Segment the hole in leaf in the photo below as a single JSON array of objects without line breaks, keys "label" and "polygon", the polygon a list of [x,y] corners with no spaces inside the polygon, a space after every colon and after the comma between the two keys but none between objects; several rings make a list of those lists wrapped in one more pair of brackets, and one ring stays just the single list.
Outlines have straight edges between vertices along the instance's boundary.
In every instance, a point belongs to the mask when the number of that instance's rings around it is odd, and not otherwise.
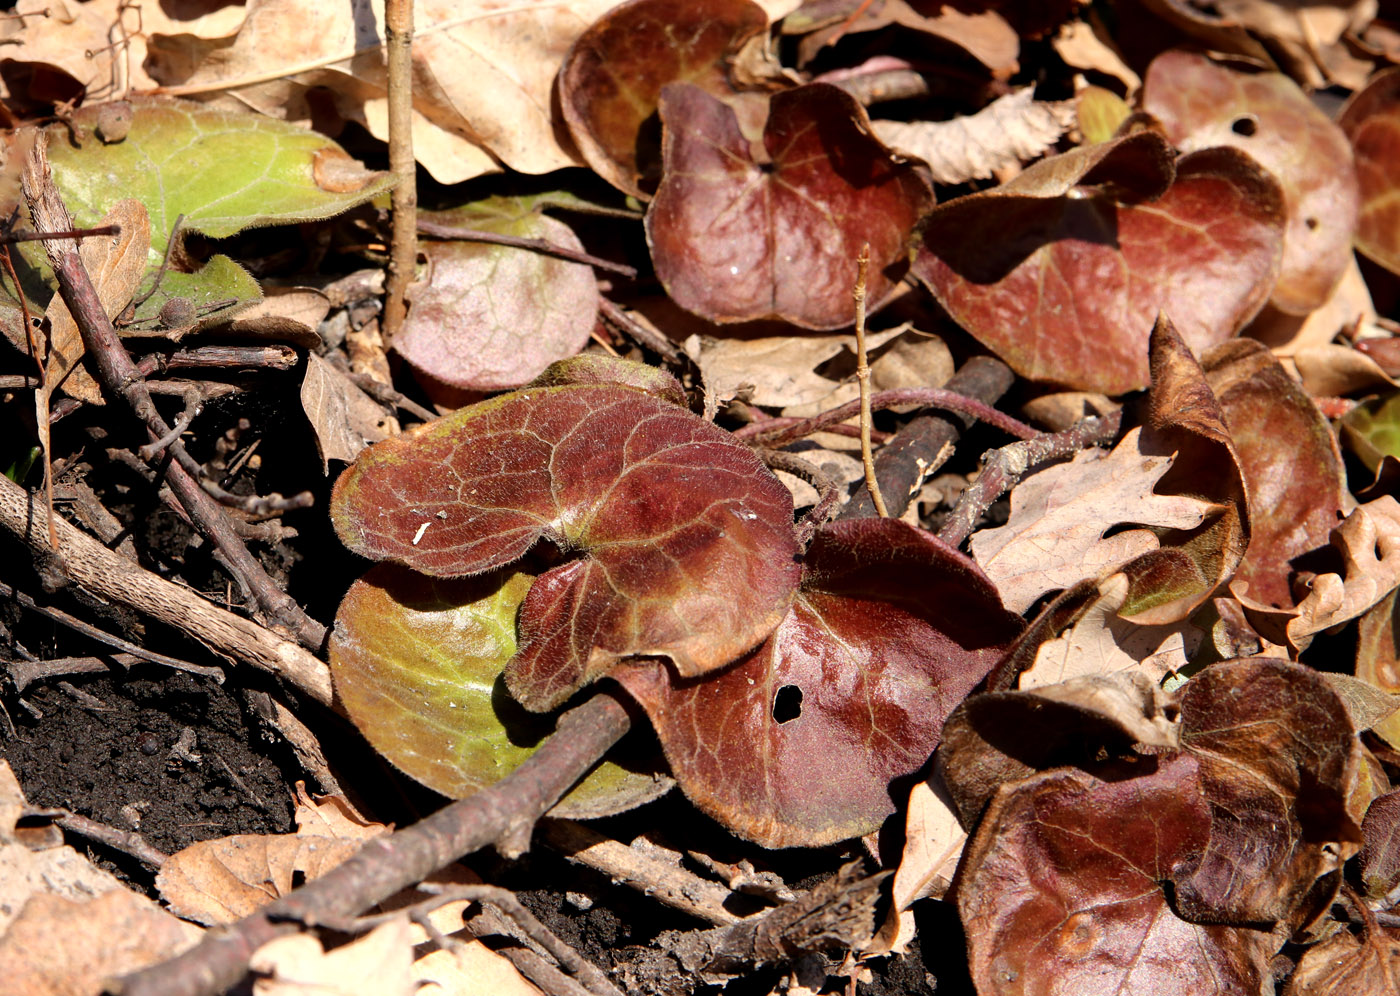
[{"label": "hole in leaf", "polygon": [[800,717],[802,708],[803,692],[797,685],[785,685],[780,688],[775,697],[772,712],[774,720],[780,724],[784,724]]},{"label": "hole in leaf", "polygon": [[1242,115],[1234,120],[1231,124],[1231,129],[1235,134],[1247,137],[1255,135],[1258,129],[1258,119],[1252,115]]},{"label": "hole in leaf", "polygon": [[1320,224],[1318,219],[1315,217],[1308,217],[1305,221],[1306,227],[1311,231],[1316,230]]},{"label": "hole in leaf", "polygon": [[300,869],[294,869],[292,873],[291,884],[293,888],[299,888],[306,882],[306,872]]}]

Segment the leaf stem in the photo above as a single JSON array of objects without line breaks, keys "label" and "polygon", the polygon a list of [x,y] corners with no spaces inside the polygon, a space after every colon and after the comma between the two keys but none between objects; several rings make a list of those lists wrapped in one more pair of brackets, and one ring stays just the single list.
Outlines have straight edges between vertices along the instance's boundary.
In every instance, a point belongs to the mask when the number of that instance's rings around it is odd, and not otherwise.
[{"label": "leaf stem", "polygon": [[860,437],[862,460],[867,487],[879,517],[890,517],[880,490],[873,459],[871,437],[872,414],[870,393],[870,372],[865,336],[866,310],[866,294],[869,259],[869,244],[865,242],[857,259],[858,273],[853,295],[855,306],[855,330],[857,349],[857,362],[856,373],[860,396]]},{"label": "leaf stem", "polygon": [[383,330],[385,349],[390,346],[403,325],[407,313],[406,290],[414,280],[417,258],[417,211],[416,166],[412,132],[412,66],[413,0],[386,0],[385,21],[387,55],[388,117],[390,167],[397,181],[391,194],[392,235],[390,257],[386,279]]}]

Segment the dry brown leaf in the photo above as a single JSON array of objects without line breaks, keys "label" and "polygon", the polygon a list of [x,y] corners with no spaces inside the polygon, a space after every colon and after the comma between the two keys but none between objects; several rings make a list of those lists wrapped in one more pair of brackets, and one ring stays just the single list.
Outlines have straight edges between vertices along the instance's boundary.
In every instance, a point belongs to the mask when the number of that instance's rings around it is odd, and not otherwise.
[{"label": "dry brown leaf", "polygon": [[1063,25],[1052,43],[1055,50],[1068,66],[1082,70],[1091,70],[1116,79],[1122,83],[1125,91],[1124,96],[1131,99],[1141,87],[1141,77],[1125,63],[1117,51],[1099,35],[1094,26],[1083,20],[1072,20]]},{"label": "dry brown leaf", "polygon": [[1338,344],[1328,344],[1299,350],[1291,359],[1304,390],[1314,397],[1334,397],[1369,392],[1386,392],[1400,385],[1371,357],[1351,347]]},{"label": "dry brown leaf", "polygon": [[1099,450],[1080,451],[1070,463],[1052,466],[1029,477],[1011,492],[1011,515],[1005,526],[979,531],[971,539],[972,555],[997,585],[1007,608],[1022,613],[1045,593],[1100,574],[1158,546],[1157,536],[1148,528],[1123,530],[1105,538],[1104,533],[1118,523],[1177,529],[1198,527],[1217,506],[1188,496],[1153,494],[1155,483],[1172,467],[1172,456],[1145,453],[1140,449],[1141,429],[1129,432],[1110,454]]},{"label": "dry brown leaf", "polygon": [[[877,348],[869,347],[870,385],[873,392],[910,387],[936,387],[944,385],[954,372],[955,365],[946,343],[941,338],[913,330],[909,330]],[[785,406],[782,415],[804,417],[811,416],[858,398],[859,386],[854,374],[854,350],[836,362],[827,364],[822,373],[837,380],[829,380],[830,390],[816,401]],[[896,411],[911,411],[915,406],[899,406]]]},{"label": "dry brown leaf", "polygon": [[1314,634],[1356,617],[1380,601],[1400,584],[1400,504],[1389,494],[1356,508],[1332,533],[1332,543],[1341,551],[1345,564],[1345,577],[1334,573],[1320,574],[1313,580],[1311,593],[1297,607],[1297,615],[1287,623],[1287,637],[1294,646],[1303,649]]},{"label": "dry brown leaf", "polygon": [[1027,87],[999,98],[975,114],[938,122],[871,121],[877,138],[897,151],[927,161],[936,183],[957,184],[973,179],[989,179],[998,171],[1038,157],[1048,151],[1076,121],[1075,101],[1035,102],[1033,87]]},{"label": "dry brown leaf", "polygon": [[393,919],[353,942],[327,953],[317,938],[308,934],[298,934],[273,940],[259,948],[253,955],[249,966],[252,971],[267,976],[254,981],[253,996],[414,996],[419,986],[413,975],[413,952],[411,927],[407,915]]},{"label": "dry brown leaf", "polygon": [[1276,357],[1291,357],[1304,350],[1327,346],[1342,331],[1373,322],[1377,316],[1370,293],[1354,256],[1327,301],[1319,307],[1305,315],[1290,315],[1267,305],[1245,330],[1245,334],[1269,345]]},{"label": "dry brown leaf", "polygon": [[[818,335],[749,339],[722,339],[696,336],[686,342],[686,350],[701,369],[707,391],[721,404],[742,394],[751,404],[767,407],[783,407],[817,402],[831,394],[839,382],[819,373],[817,369],[847,351],[854,368],[855,340],[853,335]],[[903,331],[896,329],[867,336],[867,347],[872,352]]]},{"label": "dry brown leaf", "polygon": [[23,907],[0,941],[0,977],[9,996],[95,996],[102,991],[104,981],[157,963],[179,954],[198,940],[203,931],[172,916],[146,898],[119,887],[96,896],[75,900],[49,894],[34,895]]},{"label": "dry brown leaf", "polygon": [[198,842],[174,854],[165,862],[156,878],[156,887],[175,914],[208,925],[232,923],[291,891],[297,872],[309,880],[325,873],[358,851],[363,841],[304,835],[256,835],[248,834]]},{"label": "dry brown leaf", "polygon": [[[145,270],[150,242],[150,224],[146,209],[138,200],[118,201],[98,225],[119,225],[121,229],[117,235],[85,238],[80,243],[80,255],[109,317],[115,318],[131,300]],[[50,391],[58,389],[89,404],[105,404],[101,389],[88,372],[77,365],[85,354],[85,347],[77,325],[61,297],[55,293],[44,316],[50,327],[46,383]]]},{"label": "dry brown leaf", "polygon": [[1139,625],[1123,619],[1117,614],[1125,603],[1130,587],[1126,574],[1116,573],[1099,582],[1099,595],[1072,626],[1055,639],[1048,640],[1039,647],[1033,663],[1020,677],[1019,688],[1033,689],[1084,676],[1126,673],[1145,675],[1158,680],[1183,667],[1199,645],[1205,634],[1188,622],[1150,626]]},{"label": "dry brown leaf", "polygon": [[323,467],[323,473],[328,473],[330,459],[352,462],[367,445],[392,436],[398,424],[378,404],[341,372],[314,353],[308,353],[305,373],[300,392],[301,403],[314,432]]},{"label": "dry brown leaf", "polygon": [[951,884],[968,837],[942,787],[935,779],[918,781],[911,790],[907,808],[905,845],[893,882],[893,901],[877,937],[877,952],[903,953],[914,934],[913,915],[908,912],[913,903],[923,898],[943,898]]},{"label": "dry brown leaf", "polygon": [[340,795],[313,797],[307,793],[304,782],[298,781],[296,787],[296,803],[294,817],[300,834],[338,839],[362,841],[391,831],[391,826],[369,820],[357,811],[345,797]]}]

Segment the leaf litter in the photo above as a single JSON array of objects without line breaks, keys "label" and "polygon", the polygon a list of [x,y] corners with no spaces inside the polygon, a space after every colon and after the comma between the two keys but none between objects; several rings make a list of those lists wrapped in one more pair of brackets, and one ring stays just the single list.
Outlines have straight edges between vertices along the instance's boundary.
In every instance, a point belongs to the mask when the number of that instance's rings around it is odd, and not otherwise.
[{"label": "leaf litter", "polygon": [[[158,601],[63,593],[97,583],[18,524],[4,568],[2,752],[20,775],[0,810],[7,977],[72,992],[165,958],[207,924],[233,922],[392,835],[336,793],[400,822],[522,778],[566,706],[617,695],[641,728],[564,797],[540,832],[607,815],[604,838],[566,855],[644,893],[633,901],[569,868],[473,857],[473,870],[506,883],[566,941],[433,891],[480,885],[461,865],[393,904],[415,912],[360,921],[357,941],[301,932],[255,953],[253,992],[461,990],[612,992],[680,993],[741,978],[748,991],[976,992],[1385,992],[1397,986],[1397,665],[1396,318],[1394,31],[1371,4],[1114,5],[990,3],[935,8],[896,1],[417,5],[412,126],[426,221],[457,232],[425,238],[401,329],[380,314],[390,186],[383,9],[269,0],[157,10],[95,0],[18,7],[2,29],[7,233],[37,225],[17,178],[43,127],[58,193],[85,234],[79,250],[113,337],[101,346],[59,253],[36,241],[4,244],[1,500],[73,521],[110,557],[124,556],[286,636],[267,585],[309,615],[302,642],[327,660],[343,725],[192,644],[197,625],[148,626]],[[185,826],[139,795],[124,751],[146,755],[147,733],[84,762],[115,794],[97,828],[23,798],[82,811],[37,748],[54,711],[104,715],[85,673],[155,665],[215,663],[293,770],[330,794],[278,833],[246,832],[219,812],[287,806],[262,797],[170,684],[181,735],[156,748],[165,793],[189,792]],[[95,838],[133,891],[55,846],[59,829]],[[989,404],[1052,428],[1014,445],[978,420]],[[900,480],[902,522],[857,516],[880,479]],[[149,433],[125,419],[126,385],[155,394]],[[861,420],[858,383],[902,392]],[[218,535],[186,494],[179,475],[217,502]],[[187,787],[220,764],[224,795]],[[1006,372],[998,387],[978,382],[972,358]],[[145,834],[180,842],[168,857],[139,847]],[[965,940],[925,927],[960,918]]]}]

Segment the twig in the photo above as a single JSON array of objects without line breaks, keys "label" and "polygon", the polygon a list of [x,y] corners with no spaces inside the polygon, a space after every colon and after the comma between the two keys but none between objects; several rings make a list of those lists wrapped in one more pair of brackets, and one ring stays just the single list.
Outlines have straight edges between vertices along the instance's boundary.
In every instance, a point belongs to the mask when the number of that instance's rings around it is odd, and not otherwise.
[{"label": "twig", "polygon": [[134,654],[109,654],[106,658],[93,656],[57,658],[43,661],[28,661],[8,662],[4,666],[9,673],[17,694],[35,682],[62,676],[94,673],[111,674],[110,662],[115,662],[127,668],[141,659]]},{"label": "twig", "polygon": [[853,295],[855,303],[855,331],[857,346],[857,366],[856,371],[860,401],[860,418],[859,422],[862,462],[866,483],[878,517],[890,517],[880,490],[872,454],[871,435],[872,415],[870,393],[870,370],[865,338],[866,300],[866,286],[869,261],[869,244],[865,243],[858,258],[858,275]]},{"label": "twig", "polygon": [[[915,405],[938,408],[969,415],[1021,439],[1033,439],[1041,434],[1031,426],[1003,413],[979,400],[941,388],[897,388],[874,393],[869,400],[873,410],[898,406]],[[861,408],[860,400],[853,400],[830,410],[781,428],[773,428],[768,421],[752,423],[735,431],[734,437],[759,446],[780,447],[858,415]]]},{"label": "twig", "polygon": [[[951,455],[960,434],[974,423],[972,416],[925,414],[912,418],[882,447],[875,461],[876,472],[891,515],[901,516],[926,478],[934,473]],[[968,360],[945,385],[946,389],[992,406],[1011,385],[1015,377],[1005,364],[989,357],[977,356]],[[851,496],[838,515],[839,519],[866,517],[876,514],[868,489],[861,485]]]},{"label": "twig", "polygon": [[387,56],[387,91],[390,168],[397,180],[391,194],[392,229],[390,257],[386,282],[382,333],[386,349],[401,329],[407,314],[406,289],[414,281],[417,258],[417,208],[416,165],[412,132],[412,76],[413,0],[385,0],[385,33]]},{"label": "twig", "polygon": [[67,238],[80,239],[84,237],[92,237],[108,235],[120,235],[122,226],[114,224],[83,229],[71,229],[60,232],[10,232],[0,233],[0,243],[5,245],[54,238]]},{"label": "twig", "polygon": [[435,238],[486,243],[533,251],[592,266],[596,268],[621,275],[630,279],[638,276],[635,268],[563,246],[538,238],[530,238],[461,227],[444,225],[420,219],[417,228],[418,232]]},{"label": "twig", "polygon": [[735,923],[741,918],[728,907],[749,908],[753,902],[738,896],[723,885],[703,879],[679,866],[659,860],[621,842],[607,837],[582,824],[570,820],[547,819],[540,822],[539,835],[541,841],[561,853],[569,860],[597,870],[612,880],[641,891],[664,904],[715,925],[724,926]]},{"label": "twig", "polygon": [[251,712],[280,735],[292,748],[304,772],[314,780],[323,794],[343,794],[341,787],[331,771],[319,742],[310,729],[290,710],[270,694],[254,689],[243,689],[243,696]]},{"label": "twig", "polygon": [[[756,420],[750,425],[762,425],[765,432],[789,428],[807,423],[807,418],[791,416],[777,416]],[[860,427],[840,422],[823,426],[820,431],[859,440],[861,432]],[[872,443],[882,443],[893,438],[893,434],[871,428],[870,433]],[[745,426],[747,436],[758,435],[756,431]],[[730,409],[734,408],[735,402],[731,402]],[[877,457],[877,470],[879,461]]]},{"label": "twig", "polygon": [[631,719],[619,701],[606,692],[600,692],[560,716],[556,730],[522,765],[496,785],[458,801],[404,830],[370,839],[351,859],[248,917],[217,932],[208,932],[198,945],[173,959],[121,979],[111,989],[121,996],[212,996],[236,984],[245,975],[249,958],[257,948],[271,939],[296,931],[296,923],[314,925],[327,919],[344,920],[424,879],[433,872],[492,842],[505,856],[514,857],[525,850],[533,824],[629,729]]},{"label": "twig", "polygon": [[180,391],[185,407],[168,433],[160,439],[142,446],[138,451],[138,455],[147,462],[153,461],[168,447],[180,438],[189,427],[195,417],[202,411],[203,403],[202,395],[199,390],[191,385]]},{"label": "twig", "polygon": [[49,382],[47,350],[40,352],[24,289],[17,274],[8,245],[0,246],[0,253],[5,269],[13,284],[20,309],[30,355],[37,367],[38,381],[34,400],[35,404],[36,428],[44,462],[43,484],[46,501],[46,509],[50,546],[56,549],[57,541],[52,524],[54,516],[53,505],[53,477],[51,443],[51,386]]},{"label": "twig", "polygon": [[35,815],[51,818],[62,828],[130,856],[151,868],[160,868],[169,856],[154,847],[139,834],[134,831],[119,830],[63,808],[28,810],[25,815]]},{"label": "twig", "polygon": [[1017,484],[1029,469],[1048,460],[1071,455],[1085,448],[1106,443],[1116,436],[1122,424],[1122,409],[1101,417],[1089,417],[1058,433],[1043,434],[1033,439],[1019,441],[992,451],[986,456],[979,477],[965,489],[938,534],[938,538],[954,547],[960,546],[972,532],[979,518],[994,501]]},{"label": "twig", "polygon": [[[144,380],[120,340],[94,288],[72,240],[52,239],[43,242],[63,299],[78,326],[88,354],[92,356],[99,380],[107,390],[124,400],[145,424],[155,440],[168,436],[170,429],[155,407]],[[269,617],[292,633],[306,646],[319,648],[325,637],[325,626],[307,616],[295,600],[280,590],[245,546],[214,500],[206,493],[188,467],[194,461],[177,439],[167,450],[176,460],[168,469],[169,485],[200,531],[211,539]],[[46,153],[46,140],[41,132],[23,169],[22,184],[37,228],[67,231],[73,226],[52,179]]]},{"label": "twig", "polygon": [[0,582],[0,598],[11,599],[24,607],[71,629],[98,642],[146,661],[210,678],[222,685],[224,677],[221,669],[201,666],[151,651],[92,626],[61,610],[39,604],[27,594]]},{"label": "twig", "polygon": [[805,550],[817,528],[832,518],[839,505],[840,489],[836,482],[817,467],[797,454],[779,450],[757,449],[757,453],[768,467],[786,472],[804,480],[818,490],[818,500],[795,527],[798,542]]},{"label": "twig", "polygon": [[39,518],[32,496],[19,486],[0,475],[0,526],[29,546],[40,568],[55,572],[102,598],[138,609],[183,632],[221,655],[280,675],[314,700],[329,705],[333,695],[328,667],[299,646],[263,626],[215,606],[196,593],[165,580],[135,564],[80,531],[58,516],[55,520],[60,543],[57,552],[49,549],[46,540],[34,532]]},{"label": "twig", "polygon": [[600,299],[600,311],[604,319],[645,348],[659,355],[667,362],[673,364],[683,364],[688,358],[676,345],[663,335],[646,324],[635,319],[606,297]]}]

